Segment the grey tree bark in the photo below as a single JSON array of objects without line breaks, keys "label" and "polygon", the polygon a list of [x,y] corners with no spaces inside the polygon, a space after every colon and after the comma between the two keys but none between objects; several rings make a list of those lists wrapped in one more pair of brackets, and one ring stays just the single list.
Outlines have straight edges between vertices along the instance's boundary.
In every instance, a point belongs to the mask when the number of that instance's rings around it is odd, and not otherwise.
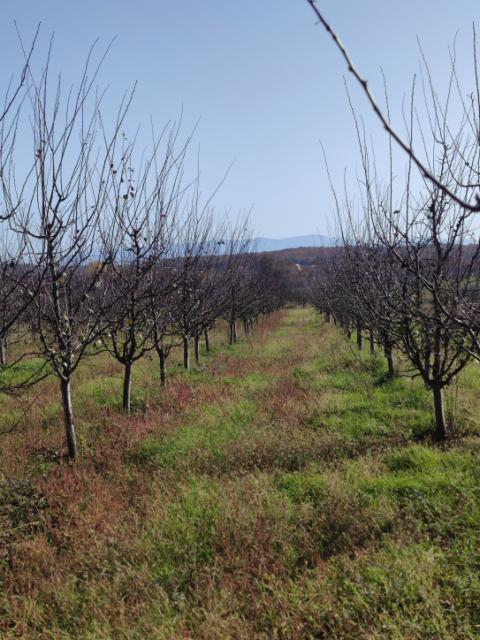
[{"label": "grey tree bark", "polygon": [[209,335],[208,330],[205,330],[204,334],[205,344],[205,349],[208,354],[210,350],[210,346]]},{"label": "grey tree bark", "polygon": [[194,339],[194,353],[196,365],[200,363],[200,339],[198,333],[196,333]]},{"label": "grey tree bark", "polygon": [[363,343],[362,330],[362,326],[360,320],[361,319],[357,319],[356,328],[356,339],[358,350],[362,350]]},{"label": "grey tree bark", "polygon": [[166,363],[165,352],[163,347],[162,346],[159,350],[159,354],[160,376],[160,383],[162,387],[166,386]]},{"label": "grey tree bark", "polygon": [[131,389],[132,369],[132,365],[130,362],[124,365],[124,370],[123,393],[123,409],[129,416],[131,411]]},{"label": "grey tree bark", "polygon": [[443,395],[443,388],[439,385],[434,385],[432,389],[434,401],[435,421],[435,435],[437,440],[445,440],[448,436],[448,432],[444,414]]},{"label": "grey tree bark", "polygon": [[371,330],[369,333],[369,334],[370,354],[373,355],[375,354],[375,343],[374,334]]},{"label": "grey tree bark", "polygon": [[61,392],[64,416],[64,421],[66,433],[67,447],[69,458],[73,460],[77,457],[77,446],[75,430],[73,422],[73,410],[72,405],[70,379],[60,378],[60,388]]},{"label": "grey tree bark", "polygon": [[389,377],[394,377],[395,375],[395,371],[393,359],[392,348],[391,346],[387,341],[384,346],[384,354],[387,360],[388,372]]},{"label": "grey tree bark", "polygon": [[183,364],[184,368],[188,371],[190,370],[190,363],[189,342],[189,337],[184,335],[183,338]]}]

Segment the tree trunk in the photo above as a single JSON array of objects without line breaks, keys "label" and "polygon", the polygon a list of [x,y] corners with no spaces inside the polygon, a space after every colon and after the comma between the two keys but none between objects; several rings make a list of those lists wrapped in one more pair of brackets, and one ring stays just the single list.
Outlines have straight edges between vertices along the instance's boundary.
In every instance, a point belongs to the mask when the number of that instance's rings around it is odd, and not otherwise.
[{"label": "tree trunk", "polygon": [[184,368],[188,371],[190,370],[190,364],[189,343],[189,337],[187,336],[183,336],[183,364]]},{"label": "tree trunk", "polygon": [[445,419],[443,401],[443,390],[441,386],[436,385],[432,387],[434,401],[435,421],[436,424],[435,429],[435,436],[438,441],[444,440],[448,437],[448,433],[446,424]]},{"label": "tree trunk", "polygon": [[163,346],[159,349],[158,353],[159,357],[160,373],[160,384],[163,388],[166,384],[166,363],[165,352]]},{"label": "tree trunk", "polygon": [[372,355],[376,354],[375,353],[375,345],[374,334],[370,329],[369,335],[370,353]]},{"label": "tree trunk", "polygon": [[60,384],[64,416],[64,420],[66,435],[68,455],[71,460],[75,459],[77,455],[77,447],[75,430],[73,422],[73,413],[71,397],[70,379],[66,380],[61,377]]},{"label": "tree trunk", "polygon": [[229,330],[229,345],[231,345],[237,342],[237,333],[236,322],[234,321],[230,323]]},{"label": "tree trunk", "polygon": [[124,370],[123,393],[123,399],[122,406],[124,411],[130,416],[131,410],[131,388],[132,368],[132,364],[133,363],[129,362],[124,365]]},{"label": "tree trunk", "polygon": [[197,334],[196,332],[194,339],[194,352],[196,364],[200,364],[200,352],[199,345],[200,341],[198,332]]},{"label": "tree trunk", "polygon": [[388,369],[388,373],[389,377],[394,377],[395,373],[393,358],[392,349],[390,344],[389,343],[385,343],[384,349],[384,353],[387,360]]},{"label": "tree trunk", "polygon": [[6,340],[1,340],[0,343],[0,366],[5,366],[7,362],[6,361]]},{"label": "tree trunk", "polygon": [[357,320],[356,329],[356,338],[358,350],[362,350],[363,343],[362,332],[362,328],[361,324],[359,320]]},{"label": "tree trunk", "polygon": [[210,345],[209,338],[208,330],[205,330],[204,335],[205,343],[205,347],[206,353],[209,353],[210,349]]},{"label": "tree trunk", "polygon": [[248,336],[249,332],[249,329],[248,320],[244,319],[243,321],[244,331],[245,336]]}]

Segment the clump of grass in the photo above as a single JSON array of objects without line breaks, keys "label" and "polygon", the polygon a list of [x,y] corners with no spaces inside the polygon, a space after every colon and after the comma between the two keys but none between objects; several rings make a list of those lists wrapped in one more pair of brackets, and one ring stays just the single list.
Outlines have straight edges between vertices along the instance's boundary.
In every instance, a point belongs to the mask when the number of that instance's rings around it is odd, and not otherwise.
[{"label": "clump of grass", "polygon": [[48,372],[42,359],[33,357],[31,358],[24,358],[7,366],[0,366],[0,386],[2,387],[17,386],[38,378],[42,375]]},{"label": "clump of grass", "polygon": [[181,492],[175,501],[169,505],[160,519],[154,523],[141,543],[149,560],[149,569],[155,582],[172,595],[178,592],[184,592],[192,583],[201,569],[213,561],[215,556],[214,531],[220,514],[219,499],[219,488],[212,482],[192,482],[180,491]]},{"label": "clump of grass", "polygon": [[310,501],[314,504],[320,506],[326,502],[328,495],[328,486],[324,478],[318,474],[302,473],[289,473],[279,477],[278,484],[279,489],[285,491],[293,501],[298,502]]},{"label": "clump of grass", "polygon": [[215,404],[203,406],[190,418],[189,422],[181,427],[172,434],[163,439],[154,438],[146,440],[140,444],[134,457],[140,462],[152,464],[159,468],[178,467],[184,467],[194,459],[207,455],[215,457],[221,456],[224,447],[227,443],[237,440],[244,432],[250,428],[255,417],[256,407],[253,402],[245,401],[239,401],[225,407]]}]

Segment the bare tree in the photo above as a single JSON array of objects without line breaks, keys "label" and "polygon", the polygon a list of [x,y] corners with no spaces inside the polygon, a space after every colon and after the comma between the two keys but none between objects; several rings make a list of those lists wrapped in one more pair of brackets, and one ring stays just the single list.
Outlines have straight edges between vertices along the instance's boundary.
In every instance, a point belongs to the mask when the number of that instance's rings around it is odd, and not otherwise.
[{"label": "bare tree", "polygon": [[92,67],[90,51],[77,89],[69,89],[65,96],[60,78],[53,86],[53,95],[49,77],[50,55],[38,81],[30,73],[29,98],[33,131],[33,163],[21,180],[14,175],[14,157],[10,158],[9,171],[2,174],[2,183],[6,201],[9,205],[11,227],[25,247],[29,262],[31,286],[23,291],[30,305],[31,325],[39,345],[38,355],[48,364],[50,371],[59,379],[69,458],[76,458],[77,449],[71,392],[71,378],[100,331],[102,315],[99,311],[98,292],[105,270],[112,260],[111,255],[100,255],[100,235],[110,234],[105,214],[106,206],[113,196],[110,163],[131,98],[131,94],[121,103],[112,133],[106,134],[100,114],[100,97],[95,91],[95,83],[100,63]]},{"label": "bare tree", "polygon": [[[472,285],[472,266],[476,261],[478,269],[478,249],[466,251],[467,219],[472,213],[451,202],[442,190],[435,188],[426,195],[423,205],[409,215],[399,213],[395,220],[389,219],[388,226],[394,226],[398,234],[398,241],[392,244],[391,236],[384,233],[385,225],[377,225],[379,241],[395,259],[400,268],[398,286],[402,296],[397,300],[392,299],[388,301],[395,317],[401,348],[433,394],[437,439],[444,439],[449,435],[443,407],[443,389],[448,386],[471,359],[470,353],[473,345],[469,335],[455,319],[462,307],[462,301]],[[475,334],[478,329],[477,323],[469,328]]]},{"label": "bare tree", "polygon": [[159,260],[149,273],[149,279],[147,291],[148,303],[148,321],[151,325],[151,340],[153,347],[157,354],[159,362],[160,383],[162,387],[166,385],[167,375],[166,363],[172,348],[179,345],[175,330],[175,326],[172,316],[172,310],[174,303],[173,294],[176,287],[177,276],[178,272],[176,262],[171,256],[167,256],[163,260]]},{"label": "bare tree", "polygon": [[228,323],[229,339],[229,344],[231,345],[237,342],[238,335],[237,330],[237,322],[242,319],[242,311],[249,296],[248,286],[250,282],[248,278],[249,254],[249,242],[246,224],[240,224],[231,234],[226,247],[226,256],[225,269],[223,279],[224,284],[222,288],[224,297],[223,310],[223,316]]},{"label": "bare tree", "polygon": [[[180,127],[179,123],[166,128],[158,140],[154,140],[153,152],[141,165],[139,171],[135,171],[133,163],[133,149],[130,144],[124,148],[120,164],[111,163],[110,168],[114,178],[116,196],[112,202],[113,246],[106,244],[106,251],[116,255],[107,279],[110,302],[105,318],[106,328],[103,338],[104,346],[124,368],[123,398],[122,403],[124,411],[130,414],[132,371],[134,364],[157,345],[152,341],[156,331],[158,339],[160,317],[157,305],[172,288],[172,282],[167,278],[158,277],[161,261],[172,254],[176,230],[177,212],[184,193],[182,183],[183,164],[188,145],[188,141],[176,149]],[[165,149],[160,146],[166,136]],[[155,316],[151,314],[153,304],[155,308]]]},{"label": "bare tree", "polygon": [[[414,198],[408,183],[406,194],[397,206],[393,206],[391,184],[383,193],[372,172],[363,186],[366,193],[363,202],[367,233],[362,237],[355,231],[351,234],[355,239],[347,253],[351,266],[350,273],[359,272],[360,278],[351,277],[358,306],[366,311],[380,335],[385,331],[391,344],[400,348],[433,396],[435,415],[435,436],[440,440],[449,436],[443,408],[443,391],[467,364],[475,347],[474,337],[480,328],[471,315],[468,323],[464,302],[473,288],[478,286],[479,258],[479,244],[470,244],[475,232],[471,224],[474,214],[449,199],[443,190],[433,187],[426,181],[424,191]],[[448,158],[439,154],[435,170],[443,184],[450,180]],[[346,205],[347,217],[352,229],[352,215]]]},{"label": "bare tree", "polygon": [[177,277],[174,290],[171,297],[171,318],[175,333],[181,338],[183,349],[183,365],[186,370],[190,370],[190,341],[194,337],[198,359],[198,337],[200,329],[199,322],[202,316],[202,300],[201,285],[208,280],[209,258],[212,254],[215,234],[213,212],[199,204],[199,194],[196,190],[187,209],[178,242],[178,254],[175,261],[177,272]]}]

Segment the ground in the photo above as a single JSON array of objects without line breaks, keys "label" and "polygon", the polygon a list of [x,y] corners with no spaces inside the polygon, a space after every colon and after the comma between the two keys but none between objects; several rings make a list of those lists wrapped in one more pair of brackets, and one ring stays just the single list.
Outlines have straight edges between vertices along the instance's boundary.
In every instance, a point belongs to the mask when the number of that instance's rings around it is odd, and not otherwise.
[{"label": "ground", "polygon": [[[68,639],[210,640],[231,639],[471,639],[480,637],[480,479],[478,426],[480,375],[472,364],[448,395],[448,416],[456,431],[452,443],[438,448],[428,438],[433,423],[430,394],[407,373],[392,381],[387,380],[383,359],[362,352],[333,326],[325,324],[313,309],[286,309],[259,323],[252,336],[229,348],[221,344],[221,332],[215,336],[216,349],[189,375],[174,365],[176,356],[172,356],[168,388],[160,391],[156,360],[144,360],[134,374],[134,414],[129,420],[120,413],[121,383],[119,366],[104,358],[82,368],[74,385],[81,458],[72,465],[61,456],[61,420],[53,381],[44,382],[22,427],[2,438],[0,463],[6,479],[0,486],[0,634],[1,638]],[[6,398],[1,406],[5,425],[16,411],[14,400]]]}]

